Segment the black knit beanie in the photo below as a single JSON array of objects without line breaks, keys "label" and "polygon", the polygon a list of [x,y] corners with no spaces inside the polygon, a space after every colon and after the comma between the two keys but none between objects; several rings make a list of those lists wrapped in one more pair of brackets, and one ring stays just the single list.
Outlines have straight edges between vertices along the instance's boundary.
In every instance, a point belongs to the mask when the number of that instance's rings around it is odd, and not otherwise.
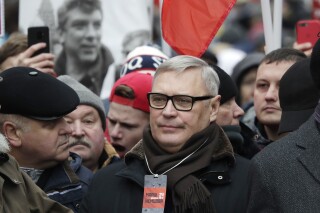
[{"label": "black knit beanie", "polygon": [[[310,69],[312,77],[319,91],[320,91],[320,39],[318,39],[318,40],[313,48],[310,61]],[[320,123],[320,103],[318,103],[317,107],[316,107],[314,116],[319,125]]]},{"label": "black knit beanie", "polygon": [[226,102],[237,95],[237,88],[235,83],[231,78],[226,72],[216,65],[212,65],[213,68],[216,72],[217,73],[220,80],[220,85],[218,94],[222,96],[221,97],[220,105],[224,104]]}]

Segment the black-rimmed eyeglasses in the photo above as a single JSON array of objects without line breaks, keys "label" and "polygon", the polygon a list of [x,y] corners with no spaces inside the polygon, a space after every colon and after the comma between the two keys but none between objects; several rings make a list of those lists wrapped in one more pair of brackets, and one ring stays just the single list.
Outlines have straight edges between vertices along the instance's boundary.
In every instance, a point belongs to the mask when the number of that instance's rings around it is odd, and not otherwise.
[{"label": "black-rimmed eyeglasses", "polygon": [[158,109],[164,109],[166,106],[169,100],[171,100],[176,110],[181,111],[188,111],[192,110],[194,102],[198,101],[207,100],[212,98],[215,97],[210,95],[206,96],[202,96],[194,97],[186,95],[178,95],[168,96],[164,94],[158,93],[148,93],[147,98],[148,96],[149,105],[151,108]]}]

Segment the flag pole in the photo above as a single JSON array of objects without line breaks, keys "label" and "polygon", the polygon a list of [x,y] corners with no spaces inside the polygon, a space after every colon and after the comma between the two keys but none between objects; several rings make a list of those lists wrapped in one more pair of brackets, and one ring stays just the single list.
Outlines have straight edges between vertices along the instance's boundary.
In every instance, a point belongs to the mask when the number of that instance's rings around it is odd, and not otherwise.
[{"label": "flag pole", "polygon": [[160,24],[161,40],[161,48],[163,52],[164,53],[170,58],[172,55],[172,51],[170,46],[169,45],[164,39],[162,35],[163,35],[162,30],[162,18],[161,20],[162,13],[162,9],[163,1],[165,0],[160,0],[159,3],[159,8],[160,20]]},{"label": "flag pole", "polygon": [[[270,1],[268,0],[261,0],[261,4],[263,23],[264,32],[266,47],[265,45],[265,50],[266,54],[272,51],[273,49],[273,30],[272,23],[271,12]],[[279,0],[275,0],[277,1]]]},{"label": "flag pole", "polygon": [[273,32],[273,42],[274,46],[273,49],[276,49],[281,48],[282,44],[281,45],[282,39],[282,14],[283,0],[275,0],[274,3],[274,14],[273,21],[274,25]]}]

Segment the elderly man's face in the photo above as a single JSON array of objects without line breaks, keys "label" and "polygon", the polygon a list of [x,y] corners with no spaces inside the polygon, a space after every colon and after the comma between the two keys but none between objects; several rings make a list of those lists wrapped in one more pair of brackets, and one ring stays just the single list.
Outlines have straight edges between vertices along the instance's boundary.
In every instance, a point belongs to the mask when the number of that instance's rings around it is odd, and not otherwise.
[{"label": "elderly man's face", "polygon": [[83,160],[83,164],[90,169],[93,170],[98,166],[98,160],[103,150],[105,141],[104,136],[104,132],[102,128],[101,120],[97,110],[93,107],[86,105],[79,105],[74,111],[65,116],[66,120],[71,127],[72,131],[70,139],[70,151],[74,152],[81,156]]},{"label": "elderly man's face", "polygon": [[65,160],[69,157],[69,150],[68,145],[69,141],[69,137],[71,130],[68,124],[63,118],[59,118],[59,119],[51,121],[40,121],[36,120],[28,119],[27,127],[25,131],[21,131],[19,135],[21,140],[22,145],[19,149],[19,156],[25,156],[23,157],[29,160],[23,162],[19,162],[22,166],[31,167],[39,169],[44,169],[49,168]]},{"label": "elderly man's face", "polygon": [[240,118],[244,113],[243,109],[238,105],[237,104],[235,100],[235,97],[234,97],[220,105],[217,117],[216,123],[221,126],[230,125],[239,125],[239,120]]},{"label": "elderly man's face", "polygon": [[75,8],[68,12],[68,17],[62,33],[62,37],[64,42],[64,46],[67,54],[73,56],[75,60],[84,63],[90,63],[94,62],[97,58],[99,50],[101,46],[101,30],[102,16],[101,11],[95,10],[90,13],[86,13],[77,8]]},{"label": "elderly man's face", "polygon": [[[158,109],[150,108],[150,123],[152,135],[156,142],[165,150],[170,153],[178,152],[191,136],[209,126],[210,122],[215,121],[219,105],[220,96],[215,96],[217,97],[207,100],[194,102],[193,107],[191,111],[177,111],[173,105],[170,99],[164,109]],[[210,95],[206,88],[202,79],[200,70],[190,69],[182,73],[172,72],[166,72],[162,73],[154,79],[152,92],[157,93],[161,93],[169,96],[176,95],[203,96]]]}]

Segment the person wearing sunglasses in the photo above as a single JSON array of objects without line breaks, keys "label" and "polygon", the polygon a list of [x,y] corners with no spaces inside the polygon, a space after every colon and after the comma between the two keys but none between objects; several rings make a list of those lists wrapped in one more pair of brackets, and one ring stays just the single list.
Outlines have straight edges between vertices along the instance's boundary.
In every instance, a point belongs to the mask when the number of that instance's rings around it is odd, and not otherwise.
[{"label": "person wearing sunglasses", "polygon": [[171,58],[164,62],[157,68],[153,81],[151,92],[147,95],[150,108],[150,123],[144,130],[142,138],[125,156],[124,161],[101,170],[96,173],[88,192],[84,199],[80,208],[82,212],[148,212],[156,209],[160,212],[246,212],[246,206],[248,161],[234,154],[232,145],[223,131],[215,122],[217,117],[221,96],[218,95],[219,83],[218,75],[204,60],[191,56],[184,55]]}]

